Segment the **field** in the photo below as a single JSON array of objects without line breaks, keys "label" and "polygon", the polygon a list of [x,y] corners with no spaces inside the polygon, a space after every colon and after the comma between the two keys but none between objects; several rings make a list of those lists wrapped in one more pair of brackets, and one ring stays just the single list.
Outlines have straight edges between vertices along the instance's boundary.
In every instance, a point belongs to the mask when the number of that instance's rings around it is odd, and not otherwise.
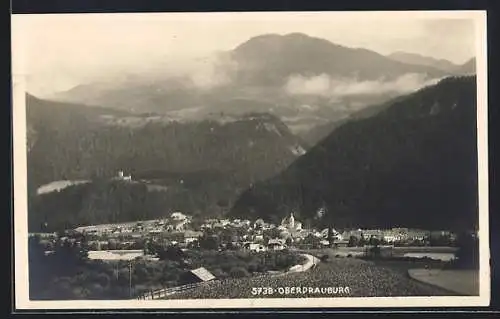
[{"label": "field", "polygon": [[[253,278],[236,279],[210,282],[194,289],[171,295],[168,299],[193,299],[246,298],[325,297],[376,297],[399,296],[448,296],[454,294],[447,291],[425,284],[410,279],[405,271],[405,267],[397,268],[355,258],[332,258],[327,261],[321,263],[315,268],[303,273],[288,274],[279,276],[268,276]],[[294,293],[286,293],[285,287],[300,287],[300,289],[294,288]],[[307,288],[305,293],[302,287],[323,288],[323,292]],[[324,288],[336,287],[329,292]],[[260,287],[271,289],[255,290]]]}]

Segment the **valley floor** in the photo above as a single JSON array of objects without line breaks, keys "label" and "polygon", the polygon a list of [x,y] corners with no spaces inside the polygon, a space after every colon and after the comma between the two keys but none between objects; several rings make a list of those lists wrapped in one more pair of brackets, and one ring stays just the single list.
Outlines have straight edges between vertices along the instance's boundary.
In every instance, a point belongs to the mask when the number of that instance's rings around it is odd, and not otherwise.
[{"label": "valley floor", "polygon": [[[167,299],[209,299],[232,298],[281,298],[320,297],[377,297],[400,296],[451,296],[457,294],[441,288],[433,286],[411,279],[407,272],[391,267],[355,258],[333,258],[319,264],[314,268],[306,272],[292,273],[279,276],[270,276],[254,278],[235,279],[210,282],[197,288],[168,296]],[[255,288],[267,288],[267,294],[255,294]],[[285,293],[288,286],[289,293]]]}]

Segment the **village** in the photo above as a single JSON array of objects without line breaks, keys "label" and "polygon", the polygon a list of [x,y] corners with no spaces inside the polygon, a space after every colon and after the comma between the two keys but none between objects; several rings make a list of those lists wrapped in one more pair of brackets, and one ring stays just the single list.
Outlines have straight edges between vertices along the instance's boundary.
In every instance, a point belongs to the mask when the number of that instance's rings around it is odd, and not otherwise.
[{"label": "village", "polygon": [[[258,252],[273,250],[296,249],[315,249],[331,247],[361,247],[367,245],[380,244],[398,246],[426,246],[437,245],[446,246],[452,244],[456,237],[453,233],[446,231],[431,231],[403,228],[394,228],[386,230],[378,229],[363,229],[345,230],[340,232],[331,227],[322,229],[308,229],[304,227],[302,222],[296,219],[293,212],[282,220],[279,225],[266,222],[262,219],[251,221],[247,219],[215,219],[195,220],[192,216],[179,212],[173,212],[168,217],[152,220],[76,227],[71,233],[84,235],[90,259],[110,260],[129,259],[133,256],[154,259],[154,256],[148,256],[147,245],[153,243],[165,247],[176,246],[182,249],[243,250]],[[47,253],[50,253],[50,247],[57,237],[57,233],[39,233],[30,235],[38,235],[47,248]],[[209,240],[211,244],[203,244]],[[113,252],[119,250],[119,254]]]}]

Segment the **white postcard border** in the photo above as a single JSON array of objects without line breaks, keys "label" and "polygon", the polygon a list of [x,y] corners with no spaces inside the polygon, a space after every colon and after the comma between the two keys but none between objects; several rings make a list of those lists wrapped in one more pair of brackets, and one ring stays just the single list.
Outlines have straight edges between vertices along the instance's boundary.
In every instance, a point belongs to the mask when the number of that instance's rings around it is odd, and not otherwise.
[{"label": "white postcard border", "polygon": [[[80,300],[62,301],[30,301],[28,291],[28,278],[27,183],[27,161],[25,91],[26,79],[23,70],[23,38],[13,37],[12,41],[13,125],[14,213],[15,309],[164,309],[267,308],[278,308],[379,307],[459,307],[488,306],[490,301],[490,266],[488,208],[488,141],[487,137],[488,125],[487,108],[486,11],[402,11],[384,12],[380,11],[366,12],[276,12],[232,13],[168,13],[168,18],[181,19],[194,15],[198,15],[197,19],[229,19],[260,18],[265,19],[298,18],[311,15],[319,17],[327,17],[330,13],[343,18],[350,14],[357,15],[365,15],[370,18],[379,18],[383,15],[384,19],[455,18],[474,19],[476,29],[477,103],[478,171],[480,260],[480,295],[472,297],[356,297],[322,298],[216,299],[162,300],[125,300],[121,301],[101,300],[84,301]],[[163,18],[163,13],[129,14],[112,14],[113,17],[140,18]],[[23,17],[13,15],[12,31],[21,25],[16,25]]]}]

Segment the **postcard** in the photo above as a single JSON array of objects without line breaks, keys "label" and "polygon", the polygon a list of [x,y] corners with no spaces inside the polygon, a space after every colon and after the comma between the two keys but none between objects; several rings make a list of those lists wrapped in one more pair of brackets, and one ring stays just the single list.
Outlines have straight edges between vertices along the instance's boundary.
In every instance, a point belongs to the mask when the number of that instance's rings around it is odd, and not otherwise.
[{"label": "postcard", "polygon": [[15,299],[16,309],[256,309],[394,307],[466,307],[490,305],[490,286],[488,212],[486,11],[346,11],[336,12],[149,13],[12,15],[12,56],[14,165]]}]

